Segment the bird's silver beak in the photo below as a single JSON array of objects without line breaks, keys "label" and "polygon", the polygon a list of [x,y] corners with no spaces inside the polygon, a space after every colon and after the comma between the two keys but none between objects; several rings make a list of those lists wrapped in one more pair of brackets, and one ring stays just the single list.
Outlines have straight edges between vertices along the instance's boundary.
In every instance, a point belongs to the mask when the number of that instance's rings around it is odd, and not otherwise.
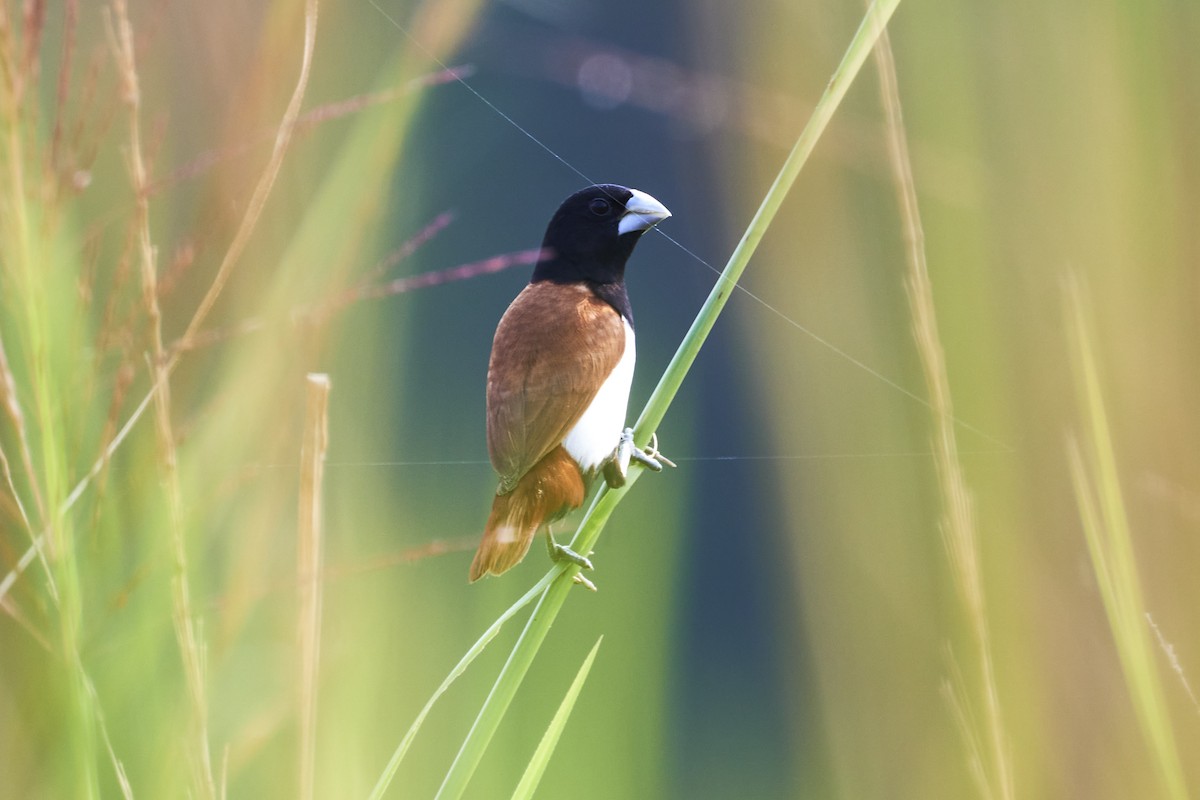
[{"label": "bird's silver beak", "polygon": [[633,232],[641,232],[647,230],[663,220],[671,216],[671,212],[660,202],[648,194],[635,189],[631,189],[632,195],[626,203],[626,211],[619,221],[618,230],[620,235]]}]

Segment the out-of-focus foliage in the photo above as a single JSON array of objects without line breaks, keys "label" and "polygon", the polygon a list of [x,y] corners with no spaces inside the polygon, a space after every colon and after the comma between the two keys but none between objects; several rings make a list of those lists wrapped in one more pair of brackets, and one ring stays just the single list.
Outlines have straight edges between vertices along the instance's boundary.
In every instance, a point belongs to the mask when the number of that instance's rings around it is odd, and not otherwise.
[{"label": "out-of-focus foliage", "polygon": [[[305,372],[332,377],[314,796],[365,797],[424,701],[479,634],[545,570],[539,550],[505,578],[466,586],[466,567],[494,486],[483,440],[483,380],[493,325],[528,276],[528,254],[560,199],[589,179],[649,190],[675,212],[662,230],[711,265],[723,264],[853,33],[862,8],[825,3],[481,3],[466,1],[323,3],[302,114],[264,213],[203,331],[170,373],[170,452],[152,402],[80,494],[71,494],[152,389],[153,328],[143,282],[127,83],[117,63],[121,17],[110,3],[6,3],[0,18],[0,387],[0,797],[120,796],[123,779],[135,797],[202,796],[210,783],[233,798],[298,796],[297,515]],[[606,638],[540,785],[539,797],[980,797],[966,731],[978,731],[980,670],[944,543],[928,407],[904,289],[905,255],[875,76],[867,69],[817,150],[751,266],[659,433],[678,470],[641,481],[615,515],[596,555],[598,592],[570,598],[467,794],[510,795],[593,642]],[[1068,275],[1083,287],[1118,481],[1095,482],[1096,503],[1122,498],[1135,570],[1166,720],[1188,790],[1200,793],[1200,582],[1200,324],[1200,13],[1193,2],[1018,3],[901,5],[892,39],[965,478],[971,492],[1008,760],[1019,797],[1168,797],[1089,549],[1068,452],[1074,440],[1088,472],[1098,458],[1062,301]],[[304,3],[134,3],[128,11],[137,68],[148,224],[165,347],[177,346],[241,224],[301,69]],[[633,405],[643,402],[716,275],[662,236],[648,236],[629,266],[640,353]],[[433,795],[521,624],[515,621],[438,703],[397,774],[391,797]],[[178,599],[183,573],[203,672],[198,698],[185,673]],[[391,281],[496,257],[470,277],[402,292]],[[181,514],[173,518],[167,457],[177,459]],[[45,556],[22,559],[39,537]],[[181,572],[173,536],[187,544]]]}]

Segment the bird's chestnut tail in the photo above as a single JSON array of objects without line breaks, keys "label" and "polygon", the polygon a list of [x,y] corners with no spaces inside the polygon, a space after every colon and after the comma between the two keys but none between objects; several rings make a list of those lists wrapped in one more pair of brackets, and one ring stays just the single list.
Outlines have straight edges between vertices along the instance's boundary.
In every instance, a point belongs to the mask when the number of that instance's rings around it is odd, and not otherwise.
[{"label": "bird's chestnut tail", "polygon": [[537,531],[544,523],[553,521],[581,505],[585,494],[583,477],[578,467],[561,444],[544,457],[523,476],[512,491],[495,497],[482,540],[470,568],[469,580],[473,582],[490,573],[499,575],[516,565],[524,558]]}]

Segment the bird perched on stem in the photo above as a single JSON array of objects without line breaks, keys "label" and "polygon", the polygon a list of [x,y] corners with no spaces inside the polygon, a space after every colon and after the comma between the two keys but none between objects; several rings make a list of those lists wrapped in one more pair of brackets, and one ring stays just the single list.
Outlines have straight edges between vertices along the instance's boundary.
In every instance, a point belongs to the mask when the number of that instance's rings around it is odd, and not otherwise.
[{"label": "bird perched on stem", "polygon": [[[624,486],[627,467],[632,460],[656,471],[663,469],[657,458],[634,447],[631,430],[624,425],[635,360],[633,317],[624,279],[625,265],[642,233],[671,215],[664,205],[646,193],[611,183],[588,187],[566,198],[549,222],[543,242],[544,258],[536,267],[531,280],[505,312],[495,333],[487,379],[487,436],[490,459],[500,479],[483,537],[469,571],[472,583],[487,574],[501,574],[522,560],[537,530],[582,505],[589,483],[601,472],[611,487]],[[547,542],[552,558],[571,560],[590,570],[588,559],[556,543],[547,529]]]}]

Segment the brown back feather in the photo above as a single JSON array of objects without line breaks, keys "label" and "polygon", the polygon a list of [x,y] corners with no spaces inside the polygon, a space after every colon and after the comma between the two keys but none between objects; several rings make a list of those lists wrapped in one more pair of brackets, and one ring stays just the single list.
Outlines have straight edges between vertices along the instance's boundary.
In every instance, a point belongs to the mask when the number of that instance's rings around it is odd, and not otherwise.
[{"label": "brown back feather", "polygon": [[[490,458],[500,477],[499,494],[510,492],[525,473],[561,443],[586,410],[603,382],[619,362],[625,347],[624,322],[615,309],[584,286],[544,281],[528,285],[509,306],[496,331],[489,368],[487,388],[487,433]],[[503,353],[503,363],[496,363]]]}]

